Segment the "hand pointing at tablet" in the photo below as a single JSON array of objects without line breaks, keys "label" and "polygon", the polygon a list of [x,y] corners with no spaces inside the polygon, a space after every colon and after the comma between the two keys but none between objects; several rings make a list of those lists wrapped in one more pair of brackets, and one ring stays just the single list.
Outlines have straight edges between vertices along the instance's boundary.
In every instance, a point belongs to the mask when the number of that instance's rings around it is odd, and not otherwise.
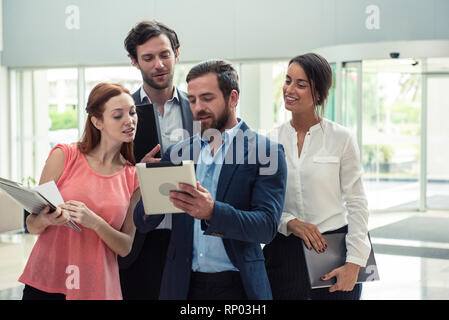
[{"label": "hand pointing at tablet", "polygon": [[161,147],[160,144],[158,144],[149,152],[141,159],[140,163],[153,163],[160,162],[161,160],[161,158],[155,158],[154,156],[159,152]]}]

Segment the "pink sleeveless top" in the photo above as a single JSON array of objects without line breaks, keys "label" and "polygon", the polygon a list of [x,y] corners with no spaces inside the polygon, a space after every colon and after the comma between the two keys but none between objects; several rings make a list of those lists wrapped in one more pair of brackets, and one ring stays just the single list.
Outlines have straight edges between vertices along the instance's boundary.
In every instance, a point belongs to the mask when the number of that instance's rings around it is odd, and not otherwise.
[{"label": "pink sleeveless top", "polygon": [[[77,299],[123,299],[120,286],[117,256],[101,239],[94,231],[79,225],[83,232],[76,231],[64,226],[49,226],[40,234],[28,260],[27,264],[19,281],[46,292],[65,294],[68,300]],[[63,150],[65,159],[63,172],[57,184],[64,201],[73,200],[82,202],[91,210],[101,217],[115,229],[120,230],[124,222],[132,194],[138,187],[138,181],[135,167],[128,163],[116,174],[109,176],[103,176],[96,173],[89,165],[84,155],[79,151],[77,144],[65,145],[59,144],[52,149],[50,155],[57,147]]]}]

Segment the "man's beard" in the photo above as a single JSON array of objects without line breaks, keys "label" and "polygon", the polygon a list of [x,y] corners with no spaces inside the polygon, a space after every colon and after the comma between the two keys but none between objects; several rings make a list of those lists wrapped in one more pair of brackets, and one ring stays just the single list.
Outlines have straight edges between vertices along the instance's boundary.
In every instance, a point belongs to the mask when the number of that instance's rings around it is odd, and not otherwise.
[{"label": "man's beard", "polygon": [[211,129],[215,129],[221,132],[224,127],[225,127],[227,123],[231,113],[231,109],[228,105],[228,103],[226,103],[226,105],[224,109],[220,115],[219,114],[217,118],[214,118],[214,115],[203,112],[198,113],[196,118],[198,119],[203,116],[211,116],[213,120],[210,124],[210,125],[201,124],[201,134],[203,135],[206,130]]},{"label": "man's beard", "polygon": [[160,90],[168,88],[172,86],[173,84],[173,80],[174,74],[169,74],[167,80],[165,84],[158,84],[154,82],[151,76],[147,76],[142,70],[141,72],[143,81],[149,86],[154,89]]}]

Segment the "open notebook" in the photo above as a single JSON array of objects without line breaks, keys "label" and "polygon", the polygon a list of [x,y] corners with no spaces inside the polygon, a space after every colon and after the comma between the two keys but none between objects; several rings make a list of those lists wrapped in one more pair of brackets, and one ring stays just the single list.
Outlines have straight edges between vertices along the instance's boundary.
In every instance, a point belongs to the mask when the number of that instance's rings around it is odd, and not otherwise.
[{"label": "open notebook", "polygon": [[[0,178],[0,189],[2,190],[27,211],[34,214],[38,214],[42,210],[48,205],[54,211],[58,205],[64,203],[62,197],[59,192],[54,181],[43,184],[33,189],[27,188],[16,182],[6,179]],[[66,225],[74,230],[81,231],[81,230],[71,219]]]}]

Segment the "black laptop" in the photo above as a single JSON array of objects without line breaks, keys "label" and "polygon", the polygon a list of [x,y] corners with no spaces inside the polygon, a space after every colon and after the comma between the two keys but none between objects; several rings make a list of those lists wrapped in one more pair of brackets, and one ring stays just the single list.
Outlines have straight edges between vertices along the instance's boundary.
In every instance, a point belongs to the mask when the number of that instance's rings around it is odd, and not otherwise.
[{"label": "black laptop", "polygon": [[[326,251],[323,253],[317,253],[315,249],[309,250],[303,240],[303,248],[310,282],[312,289],[318,288],[329,287],[335,284],[336,280],[335,277],[328,280],[323,280],[320,278],[334,269],[340,267],[345,264],[347,252],[345,238],[347,233],[335,233],[333,234],[322,234],[326,241],[327,247]],[[359,273],[357,283],[379,280],[379,275],[374,255],[374,252],[371,244],[371,251],[367,262],[366,267],[361,267]]]}]

